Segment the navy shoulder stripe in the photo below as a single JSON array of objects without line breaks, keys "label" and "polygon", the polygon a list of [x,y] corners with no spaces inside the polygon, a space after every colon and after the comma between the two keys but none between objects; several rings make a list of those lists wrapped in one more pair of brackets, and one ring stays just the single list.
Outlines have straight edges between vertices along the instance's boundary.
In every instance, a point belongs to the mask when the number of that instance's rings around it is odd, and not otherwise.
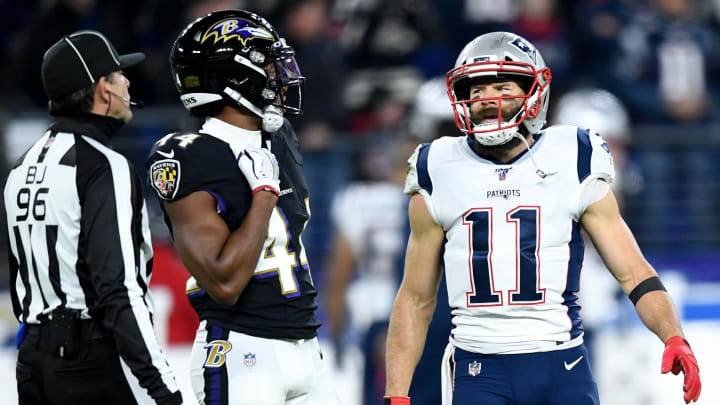
[{"label": "navy shoulder stripe", "polygon": [[587,129],[582,129],[578,128],[577,133],[578,146],[577,165],[578,180],[581,184],[587,177],[591,171],[592,146],[591,144],[589,130]]},{"label": "navy shoulder stripe", "polygon": [[420,186],[424,189],[430,194],[432,194],[433,188],[432,182],[428,170],[428,156],[431,144],[427,143],[421,146],[419,153],[417,162],[418,182]]}]

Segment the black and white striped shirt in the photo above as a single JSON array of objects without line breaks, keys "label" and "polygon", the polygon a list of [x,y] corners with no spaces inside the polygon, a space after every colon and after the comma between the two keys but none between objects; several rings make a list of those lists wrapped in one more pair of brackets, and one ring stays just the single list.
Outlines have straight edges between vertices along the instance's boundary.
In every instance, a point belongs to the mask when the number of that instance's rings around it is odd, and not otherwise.
[{"label": "black and white striped shirt", "polygon": [[157,341],[151,319],[153,304],[149,289],[153,255],[147,212],[139,179],[129,161],[109,147],[110,136],[121,126],[117,120],[89,114],[81,117],[57,119],[42,138],[32,146],[10,171],[4,191],[10,246],[11,291],[14,311],[19,321],[35,325],[47,320],[56,307],[80,310],[82,318],[99,320],[112,334],[122,358],[151,396],[156,399],[168,397],[179,390],[173,375]]}]

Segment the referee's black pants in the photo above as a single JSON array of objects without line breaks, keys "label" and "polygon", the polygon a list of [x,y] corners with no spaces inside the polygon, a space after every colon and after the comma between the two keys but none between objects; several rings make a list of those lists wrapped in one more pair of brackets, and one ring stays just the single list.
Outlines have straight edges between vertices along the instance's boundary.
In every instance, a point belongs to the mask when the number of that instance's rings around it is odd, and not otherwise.
[{"label": "referee's black pants", "polygon": [[[131,405],[137,403],[123,372],[118,352],[113,339],[105,332],[98,332],[98,328],[80,327],[77,353],[70,358],[61,358],[58,352],[50,349],[45,342],[47,335],[41,332],[43,326],[35,325],[28,325],[26,336],[19,350],[16,372],[19,405],[82,405],[86,404],[101,405]],[[82,321],[82,325],[87,325],[92,321]]]}]

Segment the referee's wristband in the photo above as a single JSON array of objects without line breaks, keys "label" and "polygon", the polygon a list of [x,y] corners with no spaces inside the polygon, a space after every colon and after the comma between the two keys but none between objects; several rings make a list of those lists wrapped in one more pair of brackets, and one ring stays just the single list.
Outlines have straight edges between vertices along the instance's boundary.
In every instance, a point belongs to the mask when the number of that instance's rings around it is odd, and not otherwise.
[{"label": "referee's wristband", "polygon": [[654,276],[648,278],[641,282],[633,289],[629,295],[629,298],[633,304],[633,305],[637,305],[637,303],[642,296],[652,291],[667,291],[663,284],[658,276]]}]

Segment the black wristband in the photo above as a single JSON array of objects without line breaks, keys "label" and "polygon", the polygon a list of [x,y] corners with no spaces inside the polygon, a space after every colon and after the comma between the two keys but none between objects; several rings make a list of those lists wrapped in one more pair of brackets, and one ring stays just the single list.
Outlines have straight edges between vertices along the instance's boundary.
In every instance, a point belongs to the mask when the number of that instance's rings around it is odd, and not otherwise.
[{"label": "black wristband", "polygon": [[658,276],[654,276],[646,279],[640,283],[633,289],[629,295],[629,298],[634,305],[637,305],[637,303],[642,296],[649,292],[658,290],[663,291],[667,291],[663,284]]}]

